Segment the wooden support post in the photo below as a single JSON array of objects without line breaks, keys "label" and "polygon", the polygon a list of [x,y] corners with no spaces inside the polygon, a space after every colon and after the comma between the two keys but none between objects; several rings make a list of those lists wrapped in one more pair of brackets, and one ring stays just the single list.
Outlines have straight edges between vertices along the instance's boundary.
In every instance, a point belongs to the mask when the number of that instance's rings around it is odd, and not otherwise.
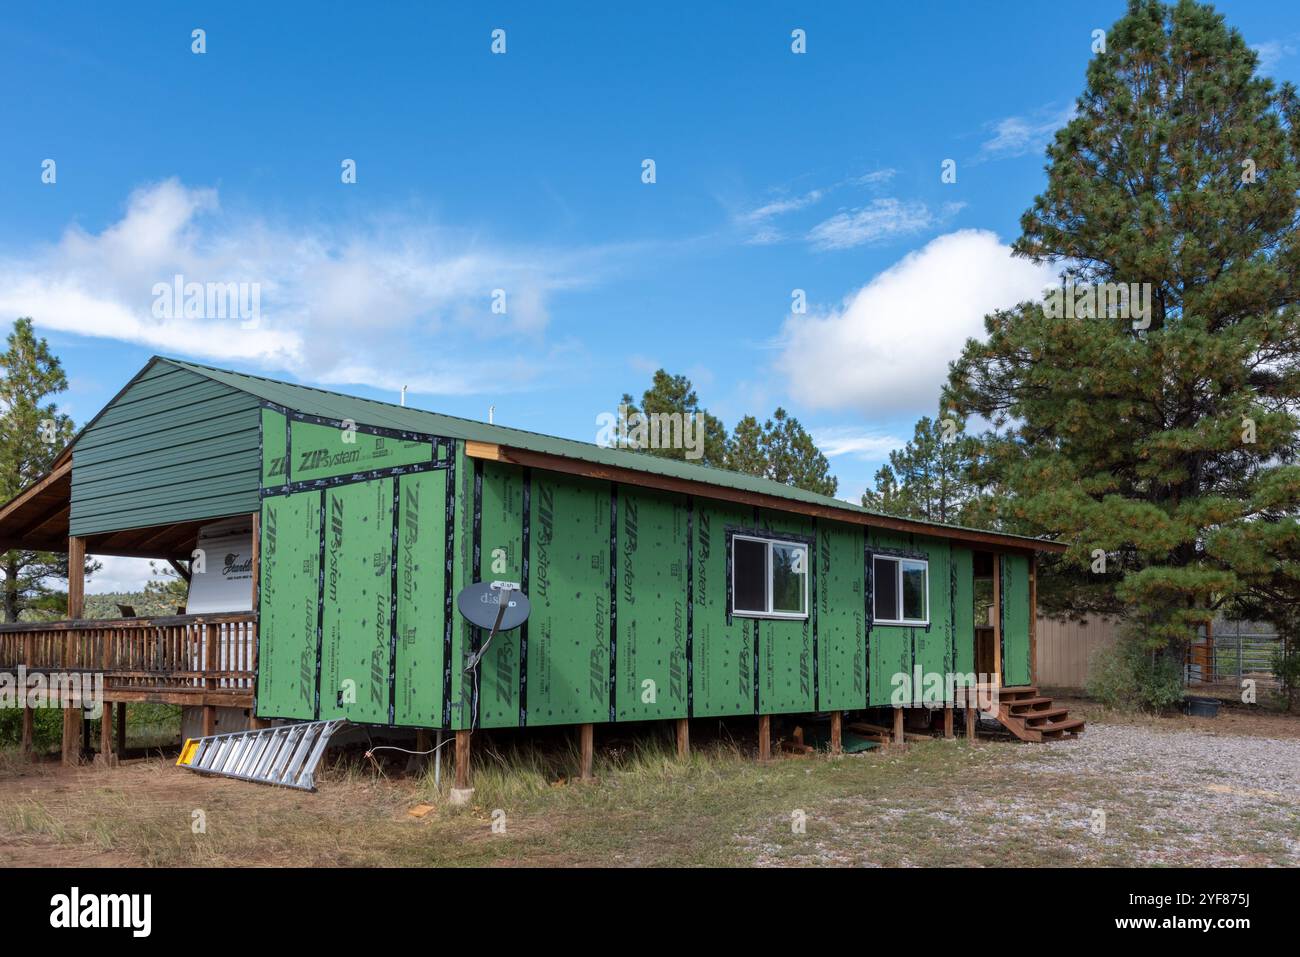
[{"label": "wooden support post", "polygon": [[102,709],[100,733],[100,741],[99,756],[103,764],[107,767],[111,767],[116,763],[113,751],[113,733],[112,724],[113,710],[111,704],[105,702]]},{"label": "wooden support post", "polygon": [[[34,713],[27,703],[26,690],[19,690],[23,695],[23,707],[20,752],[23,756],[31,757],[33,749]],[[34,661],[35,653],[35,646],[34,635],[29,634],[24,637],[24,656],[23,660],[29,664]]]},{"label": "wooden support post", "polygon": [[467,790],[470,786],[471,732],[467,730],[460,730],[455,732],[455,787],[459,790]]},{"label": "wooden support post", "polygon": [[758,729],[758,761],[767,763],[771,758],[771,720],[769,715],[760,715]]},{"label": "wooden support post", "polygon": [[67,616],[69,620],[80,620],[84,615],[84,573],[86,553],[84,539],[73,536],[68,539],[68,581]]},{"label": "wooden support post", "polygon": [[82,736],[83,714],[79,706],[63,709],[62,762],[64,766],[74,766],[79,765],[82,745]]},{"label": "wooden support post", "polygon": [[676,739],[677,755],[680,760],[685,760],[690,757],[689,718],[678,718],[676,724]]},{"label": "wooden support post", "polygon": [[31,708],[24,706],[22,720],[20,754],[31,757],[33,750],[34,716]]},{"label": "wooden support post", "polygon": [[966,737],[968,741],[973,742],[976,740],[976,736],[978,715],[977,709],[973,706],[968,705],[965,710],[966,714]]},{"label": "wooden support post", "polygon": [[831,737],[830,744],[831,754],[837,755],[842,753],[842,732],[843,712],[839,711],[834,711],[831,715]]},{"label": "wooden support post", "polygon": [[[85,540],[71,535],[68,540],[68,575],[67,616],[69,620],[82,619],[84,612],[84,586]],[[66,767],[80,764],[84,715],[80,706],[64,708],[63,723],[62,762]],[[79,664],[73,646],[80,636],[70,630],[64,642],[63,664],[65,668],[73,668]]]},{"label": "wooden support post", "polygon": [[954,739],[954,707],[948,704],[944,709],[944,735],[945,739]]},{"label": "wooden support post", "polygon": [[126,749],[127,733],[126,729],[127,719],[127,702],[119,702],[116,704],[117,716],[117,724],[116,728],[117,744],[116,752],[119,758],[124,754]]},{"label": "wooden support post", "polygon": [[905,740],[904,725],[904,709],[900,707],[894,708],[893,725],[893,744],[902,746]]},{"label": "wooden support post", "polygon": [[594,725],[590,723],[579,725],[580,757],[580,779],[586,781],[592,780],[593,775],[594,749]]}]

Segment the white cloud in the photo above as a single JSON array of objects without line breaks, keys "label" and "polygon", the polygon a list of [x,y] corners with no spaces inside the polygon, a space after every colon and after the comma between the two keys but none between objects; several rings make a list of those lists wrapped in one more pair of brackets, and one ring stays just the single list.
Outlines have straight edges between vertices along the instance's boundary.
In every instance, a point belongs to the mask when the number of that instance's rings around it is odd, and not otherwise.
[{"label": "white cloud", "polygon": [[795,196],[781,196],[734,215],[732,219],[736,226],[748,233],[744,241],[751,245],[770,245],[786,241],[799,233],[791,234],[780,228],[774,221],[817,205],[830,194],[845,187],[873,189],[891,180],[896,171],[888,167],[837,181],[828,186],[812,189]]},{"label": "white cloud", "polygon": [[[590,254],[491,247],[475,237],[398,218],[355,224],[350,229],[298,224],[284,225],[224,212],[214,189],[190,188],[173,179],[139,189],[130,195],[122,218],[95,234],[73,225],[52,245],[0,258],[0,316],[31,316],[41,328],[135,343],[165,353],[179,353],[209,360],[287,369],[321,382],[395,388],[407,383],[417,394],[462,393],[516,388],[538,374],[547,356],[540,340],[549,320],[549,299],[556,291],[581,285]],[[155,316],[154,284],[171,283],[177,274],[187,282],[258,284],[261,319],[253,329],[236,319],[187,317],[178,308],[163,318]],[[501,359],[502,334],[530,343],[531,360]],[[494,289],[505,290],[505,315],[490,311]]]},{"label": "white cloud", "polygon": [[[101,563],[102,567],[88,578],[85,589],[88,594],[97,594],[141,591],[150,579],[156,577],[151,570],[150,560],[146,559],[109,556],[91,556]],[[166,562],[154,563],[165,568]]]},{"label": "white cloud", "polygon": [[936,238],[881,273],[835,308],[818,314],[788,317],[783,327],[777,368],[786,376],[790,394],[809,407],[851,409],[877,420],[887,414],[932,409],[947,373],[947,364],[957,357],[967,337],[983,337],[983,315],[1037,296],[1056,280],[1054,269],[1011,258],[1009,249],[987,230],[962,230]]},{"label": "white cloud", "polygon": [[1252,49],[1259,57],[1258,70],[1266,73],[1271,72],[1281,60],[1295,55],[1297,48],[1294,42],[1290,38],[1283,40],[1274,40],[1252,45]]},{"label": "white cloud", "polygon": [[906,440],[886,434],[843,427],[814,430],[813,440],[820,450],[829,458],[848,456],[869,462],[875,462],[887,459],[889,452],[900,449],[906,444]]},{"label": "white cloud", "polygon": [[989,125],[993,135],[982,143],[975,161],[1009,158],[1042,152],[1056,131],[1067,124],[1076,115],[1076,108],[1073,104],[1064,110],[1040,109],[1031,116],[1020,115],[1007,117]]},{"label": "white cloud", "polygon": [[951,215],[959,210],[963,204],[948,204],[940,215],[935,213],[924,203],[918,201],[902,202],[893,198],[877,198],[867,206],[843,211],[813,227],[806,237],[815,249],[821,251],[844,249],[916,233],[932,227],[943,217]]}]

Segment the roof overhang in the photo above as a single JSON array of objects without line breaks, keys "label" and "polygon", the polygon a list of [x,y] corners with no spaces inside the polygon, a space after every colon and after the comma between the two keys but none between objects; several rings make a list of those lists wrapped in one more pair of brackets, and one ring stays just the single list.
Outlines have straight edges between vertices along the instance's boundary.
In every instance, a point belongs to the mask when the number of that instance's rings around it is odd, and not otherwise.
[{"label": "roof overhang", "polygon": [[[61,456],[49,473],[30,485],[9,502],[0,507],[0,551],[25,550],[64,553],[68,550],[72,463],[70,456]],[[191,559],[199,528],[221,518],[206,518],[199,521],[113,531],[85,537],[86,553],[96,555],[147,558],[178,561]]]},{"label": "roof overhang", "polygon": [[67,548],[71,491],[71,458],[62,458],[49,473],[33,483],[0,508],[0,551],[15,549],[64,552]]},{"label": "roof overhang", "polygon": [[1063,543],[880,515],[851,508],[843,508],[806,502],[714,484],[602,464],[498,444],[466,441],[466,454],[472,458],[507,463],[603,480],[737,503],[848,523],[955,540],[1006,551],[1065,553],[1068,546]]}]

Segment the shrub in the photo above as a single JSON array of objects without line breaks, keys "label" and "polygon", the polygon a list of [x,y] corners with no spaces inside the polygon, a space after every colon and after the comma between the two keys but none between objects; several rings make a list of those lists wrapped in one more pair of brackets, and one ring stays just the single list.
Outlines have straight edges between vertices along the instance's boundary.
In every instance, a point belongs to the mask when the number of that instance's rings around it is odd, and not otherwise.
[{"label": "shrub", "polygon": [[1165,711],[1180,703],[1184,694],[1182,658],[1169,650],[1153,649],[1133,632],[1123,632],[1112,645],[1099,647],[1090,658],[1088,685],[1088,694],[1113,709]]}]

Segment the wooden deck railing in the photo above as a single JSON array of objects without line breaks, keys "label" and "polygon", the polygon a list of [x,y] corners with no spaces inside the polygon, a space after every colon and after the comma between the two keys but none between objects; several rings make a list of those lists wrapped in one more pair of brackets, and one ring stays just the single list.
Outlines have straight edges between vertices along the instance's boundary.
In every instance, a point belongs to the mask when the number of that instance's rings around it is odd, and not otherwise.
[{"label": "wooden deck railing", "polygon": [[102,672],[107,701],[153,701],[176,704],[249,706],[252,700],[257,651],[257,616],[252,612],[122,619],[0,624],[0,671],[13,672],[21,664],[30,672]]}]

